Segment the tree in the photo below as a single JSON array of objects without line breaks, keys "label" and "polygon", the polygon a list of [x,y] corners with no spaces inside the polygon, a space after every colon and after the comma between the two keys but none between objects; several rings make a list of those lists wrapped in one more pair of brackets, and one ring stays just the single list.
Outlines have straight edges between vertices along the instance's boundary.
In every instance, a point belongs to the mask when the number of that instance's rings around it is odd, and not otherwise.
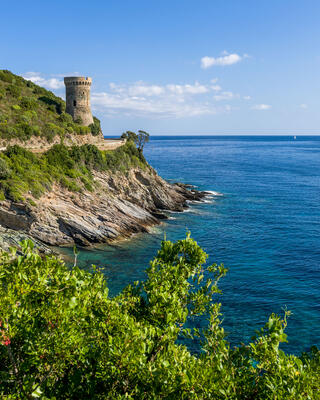
[{"label": "tree", "polygon": [[131,131],[127,131],[121,135],[121,138],[125,139],[129,141],[133,141],[135,143],[140,154],[142,155],[144,146],[149,140],[150,134],[142,130],[139,130],[137,135],[136,133]]},{"label": "tree", "polygon": [[136,144],[139,151],[141,154],[143,151],[144,146],[148,141],[149,143],[149,137],[150,137],[149,133],[146,132],[142,130],[139,130],[138,132]]},{"label": "tree", "polygon": [[127,141],[131,141],[135,143],[136,143],[137,139],[137,134],[135,132],[129,131],[125,131],[127,132],[124,132],[121,136],[122,139],[126,139]]}]

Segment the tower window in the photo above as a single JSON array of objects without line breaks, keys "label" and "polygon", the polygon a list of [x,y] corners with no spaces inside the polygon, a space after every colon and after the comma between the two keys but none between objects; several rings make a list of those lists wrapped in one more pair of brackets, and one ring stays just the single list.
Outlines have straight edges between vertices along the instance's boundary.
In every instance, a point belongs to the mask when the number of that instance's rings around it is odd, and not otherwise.
[{"label": "tower window", "polygon": [[78,105],[76,104],[76,100],[73,101],[73,106],[74,106]]}]

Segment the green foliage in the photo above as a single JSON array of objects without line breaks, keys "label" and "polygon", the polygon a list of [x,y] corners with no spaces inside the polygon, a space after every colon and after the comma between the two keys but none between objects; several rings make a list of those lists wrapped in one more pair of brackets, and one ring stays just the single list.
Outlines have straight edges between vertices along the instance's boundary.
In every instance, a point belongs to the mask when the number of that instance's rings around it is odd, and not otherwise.
[{"label": "green foliage", "polygon": [[128,140],[126,141],[131,141],[135,143],[140,154],[142,155],[143,151],[144,145],[149,142],[149,137],[150,137],[149,133],[146,132],[142,130],[139,130],[137,135],[136,133],[131,131],[127,131],[121,135],[121,138]]},{"label": "green foliage", "polygon": [[102,133],[100,121],[98,118],[94,117],[93,116],[94,123],[90,125],[89,126],[90,129],[93,136],[97,136]]},{"label": "green foliage", "polygon": [[60,114],[58,119],[63,123],[72,124],[73,122],[73,120],[70,114],[65,113],[61,113],[63,114]]},{"label": "green foliage", "polygon": [[[206,253],[189,237],[176,243],[165,241],[147,271],[147,281],[127,286],[116,298],[109,298],[106,282],[102,274],[95,267],[91,273],[77,268],[68,269],[61,260],[54,257],[42,258],[34,252],[30,242],[22,242],[22,255],[2,253],[0,267],[0,397],[8,400],[40,398],[45,399],[183,399],[187,400],[200,399],[248,399],[263,400],[284,399],[299,400],[320,398],[320,351],[315,348],[299,357],[287,355],[279,349],[279,343],[286,341],[285,330],[288,313],[282,318],[273,315],[249,345],[230,348],[220,323],[220,304],[215,302],[218,292],[218,280],[227,273],[223,265],[206,265]],[[207,330],[186,329],[185,324],[188,318],[195,318],[205,312],[209,317]],[[190,353],[187,347],[176,341],[183,335],[191,339],[201,336],[202,350],[198,355]]]},{"label": "green foliage", "polygon": [[20,96],[21,92],[21,88],[18,86],[16,86],[12,84],[8,86],[7,85],[6,91],[7,89],[7,94],[12,97],[17,98]]},{"label": "green foliage", "polygon": [[136,143],[137,138],[137,134],[135,132],[131,131],[127,131],[125,132],[121,135],[122,140],[123,139],[126,139],[127,141],[131,141],[135,143]]},{"label": "green foliage", "polygon": [[21,109],[22,108],[18,105],[15,104],[11,106],[12,110],[16,111],[20,111]]},{"label": "green foliage", "polygon": [[89,126],[85,126],[77,125],[74,127],[75,132],[81,135],[89,134],[91,131],[90,127]]},{"label": "green foliage", "polygon": [[142,130],[139,130],[138,133],[137,138],[137,142],[136,142],[138,150],[142,153],[144,148],[145,144],[149,142],[149,137],[150,137],[149,133],[146,132]]},{"label": "green foliage", "polygon": [[[0,138],[8,140],[13,139],[28,140],[32,136],[39,136],[51,143],[56,136],[62,137],[66,134],[88,134],[97,135],[101,131],[99,119],[94,118],[94,123],[92,128],[82,126],[82,121],[73,121],[71,116],[65,113],[65,102],[51,92],[23,78],[5,70],[0,70]],[[20,125],[22,123],[26,123],[30,125],[30,130]],[[1,125],[4,123],[2,115],[5,115],[6,126]]]},{"label": "green foliage", "polygon": [[0,80],[2,80],[4,82],[9,83],[13,83],[11,82],[15,79],[14,74],[13,75],[10,71],[6,70],[0,70]]},{"label": "green foliage", "polygon": [[22,97],[20,104],[21,108],[28,110],[35,110],[37,109],[39,105],[36,99],[28,97]]},{"label": "green foliage", "polygon": [[[40,154],[35,154],[19,146],[9,146],[6,151],[0,153],[0,189],[5,195],[9,199],[16,201],[24,201],[24,196],[29,192],[33,197],[38,198],[45,192],[51,189],[53,182],[59,183],[68,190],[77,192],[85,189],[90,191],[94,190],[95,185],[92,174],[93,170],[100,171],[119,171],[126,172],[132,167],[146,168],[147,164],[142,162],[138,157],[138,151],[132,143],[127,144],[115,150],[109,151],[100,151],[96,146],[87,144],[88,145],[67,147],[62,144],[52,146],[46,153]],[[36,129],[25,124],[23,129]],[[51,129],[62,129],[54,125],[49,127]]]},{"label": "green foliage", "polygon": [[63,136],[64,132],[63,128],[60,127],[53,123],[49,123],[45,125],[43,132],[43,134],[46,138],[49,143],[53,143],[52,142],[55,136],[59,135],[61,137]]}]

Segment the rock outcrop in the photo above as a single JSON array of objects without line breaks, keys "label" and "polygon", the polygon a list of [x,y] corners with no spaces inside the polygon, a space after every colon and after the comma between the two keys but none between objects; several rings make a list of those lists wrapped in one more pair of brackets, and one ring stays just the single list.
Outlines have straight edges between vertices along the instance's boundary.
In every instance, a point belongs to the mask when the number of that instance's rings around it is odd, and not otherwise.
[{"label": "rock outcrop", "polygon": [[85,191],[80,193],[71,192],[57,185],[39,199],[34,206],[14,203],[7,200],[0,202],[0,225],[5,229],[17,231],[42,243],[56,246],[77,244],[83,246],[110,241],[123,237],[128,237],[134,233],[147,232],[149,227],[159,223],[162,219],[167,218],[166,211],[183,211],[187,206],[187,200],[198,201],[205,197],[206,192],[200,192],[181,184],[170,184],[157,175],[150,166],[143,169],[131,169],[128,173],[114,172],[94,172],[95,188],[94,192]]}]

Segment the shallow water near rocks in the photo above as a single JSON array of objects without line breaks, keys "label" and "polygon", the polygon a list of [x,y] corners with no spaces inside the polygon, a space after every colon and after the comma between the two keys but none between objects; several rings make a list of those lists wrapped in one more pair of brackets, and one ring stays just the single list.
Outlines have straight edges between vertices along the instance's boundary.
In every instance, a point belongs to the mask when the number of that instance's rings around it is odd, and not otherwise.
[{"label": "shallow water near rocks", "polygon": [[[287,351],[297,353],[309,349],[312,344],[320,346],[320,137],[298,136],[296,140],[292,137],[244,137],[192,137],[175,137],[153,137],[145,150],[145,157],[164,179],[196,185],[199,189],[220,192],[223,196],[214,195],[207,202],[192,204],[188,212],[171,214],[169,219],[152,230],[151,234],[138,235],[131,240],[120,242],[111,246],[104,245],[97,250],[81,250],[78,259],[82,268],[92,264],[104,268],[111,295],[115,295],[127,284],[145,278],[145,270],[150,259],[154,257],[164,235],[171,240],[184,239],[187,229],[209,255],[209,262],[224,263],[230,270],[220,284],[224,294],[217,299],[222,303],[223,325],[233,345],[250,340],[255,330],[262,326],[272,312],[281,313],[284,306],[293,312],[287,330],[289,342],[283,348]],[[205,326],[207,322],[203,317],[196,325]],[[72,249],[64,249],[65,253],[72,257]]]}]

